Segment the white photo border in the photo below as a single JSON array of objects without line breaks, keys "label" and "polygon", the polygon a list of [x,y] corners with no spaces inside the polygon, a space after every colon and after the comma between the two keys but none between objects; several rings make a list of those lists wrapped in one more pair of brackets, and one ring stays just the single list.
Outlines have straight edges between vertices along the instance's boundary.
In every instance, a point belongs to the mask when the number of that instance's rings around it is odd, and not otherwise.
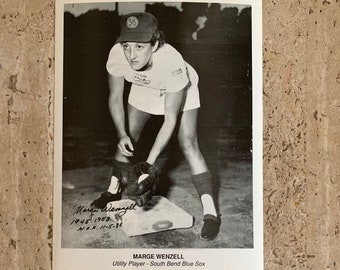
[{"label": "white photo border", "polygon": [[[181,267],[187,269],[243,270],[250,269],[259,270],[263,269],[263,216],[262,151],[262,131],[263,127],[262,98],[262,2],[257,0],[246,0],[218,1],[218,3],[243,4],[251,6],[252,17],[252,68],[253,114],[253,205],[254,247],[250,249],[159,249],[155,250],[151,249],[71,249],[61,248],[61,202],[62,180],[62,135],[63,131],[62,118],[63,99],[62,95],[63,83],[63,24],[64,4],[79,3],[108,2],[115,2],[106,0],[56,0],[56,32],[55,57],[56,61],[55,68],[55,129],[54,136],[55,140],[54,151],[54,199],[53,222],[53,270],[72,270],[79,269],[86,270],[99,269],[103,270],[118,269],[112,266],[112,261],[132,261],[132,253],[173,254],[182,254],[186,260],[204,262],[205,266],[197,267]],[[176,269],[176,267],[161,267],[161,269]],[[127,266],[123,269],[134,269],[137,267]],[[138,267],[143,270],[151,267]],[[200,1],[204,3],[214,2],[208,1]],[[165,2],[179,2],[169,0]],[[197,1],[182,1],[186,2],[199,2]],[[137,2],[147,2],[145,1],[133,1]]]}]

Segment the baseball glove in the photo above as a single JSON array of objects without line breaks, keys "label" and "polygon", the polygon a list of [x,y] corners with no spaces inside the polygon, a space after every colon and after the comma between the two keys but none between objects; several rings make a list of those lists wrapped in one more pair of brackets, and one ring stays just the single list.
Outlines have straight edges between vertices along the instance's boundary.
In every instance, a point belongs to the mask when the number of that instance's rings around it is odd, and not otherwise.
[{"label": "baseball glove", "polygon": [[134,200],[138,206],[142,206],[148,203],[152,197],[154,195],[159,183],[158,170],[156,167],[146,162],[140,162],[133,166],[128,170],[124,170],[122,173],[122,181],[124,185],[126,190],[126,194],[128,195],[130,199]]}]

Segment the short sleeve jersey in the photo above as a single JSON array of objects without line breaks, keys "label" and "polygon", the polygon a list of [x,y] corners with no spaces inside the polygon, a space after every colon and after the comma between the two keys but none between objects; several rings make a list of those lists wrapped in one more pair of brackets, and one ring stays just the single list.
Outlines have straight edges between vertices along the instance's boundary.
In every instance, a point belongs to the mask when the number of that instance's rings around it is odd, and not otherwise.
[{"label": "short sleeve jersey", "polygon": [[163,92],[176,92],[185,88],[189,81],[186,69],[186,63],[179,52],[169,44],[165,44],[154,53],[153,52],[152,68],[144,71],[135,71],[130,66],[124,55],[122,44],[117,44],[112,47],[110,52],[106,66],[107,70],[112,76],[123,77],[128,81],[135,84]]}]

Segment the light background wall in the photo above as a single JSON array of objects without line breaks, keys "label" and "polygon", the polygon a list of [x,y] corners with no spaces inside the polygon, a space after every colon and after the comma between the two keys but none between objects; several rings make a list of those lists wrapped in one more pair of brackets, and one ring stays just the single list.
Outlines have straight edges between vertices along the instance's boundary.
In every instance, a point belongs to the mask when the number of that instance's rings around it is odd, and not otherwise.
[{"label": "light background wall", "polygon": [[[265,269],[340,269],[339,245],[340,229],[340,160],[339,156],[340,132],[340,58],[339,54],[340,34],[340,4],[338,0],[288,1],[263,0],[263,39],[264,165],[264,217]],[[52,227],[53,134],[54,92],[54,0],[1,0],[0,5],[0,152],[1,183],[0,188],[0,269],[51,269]]]}]

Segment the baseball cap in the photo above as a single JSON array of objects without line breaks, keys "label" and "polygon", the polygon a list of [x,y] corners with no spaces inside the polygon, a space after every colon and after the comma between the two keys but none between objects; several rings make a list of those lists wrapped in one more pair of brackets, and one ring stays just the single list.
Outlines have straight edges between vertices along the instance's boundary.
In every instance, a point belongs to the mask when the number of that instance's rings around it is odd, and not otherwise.
[{"label": "baseball cap", "polygon": [[132,13],[123,15],[120,21],[120,25],[121,29],[120,35],[116,42],[116,43],[125,42],[149,42],[154,34],[158,27],[158,23],[156,18],[152,14],[145,12],[141,13]]}]

